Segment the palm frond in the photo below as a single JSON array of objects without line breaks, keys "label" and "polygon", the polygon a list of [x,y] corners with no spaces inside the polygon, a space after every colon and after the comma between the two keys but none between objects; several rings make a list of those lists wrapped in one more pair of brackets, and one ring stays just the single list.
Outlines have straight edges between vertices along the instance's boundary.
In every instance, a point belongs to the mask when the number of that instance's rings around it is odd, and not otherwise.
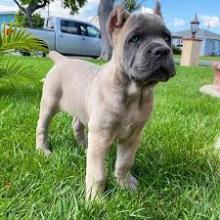
[{"label": "palm frond", "polygon": [[0,78],[9,76],[13,76],[14,74],[19,75],[25,74],[25,75],[30,72],[30,68],[29,66],[25,66],[20,63],[16,62],[12,62],[8,60],[7,61],[1,62],[0,63]]},{"label": "palm frond", "polygon": [[[6,27],[4,24],[2,31],[0,31],[0,58],[5,58],[4,54],[14,51],[23,51],[32,53],[39,52],[48,52],[48,47],[46,43],[34,37],[23,29],[19,29],[10,25]],[[1,83],[7,78],[11,78],[7,76],[11,76],[16,75],[28,77],[29,74],[31,70],[31,66],[24,66],[23,64],[9,60],[5,59],[0,59],[0,79],[1,79],[0,83]]]},{"label": "palm frond", "polygon": [[8,83],[11,85],[15,86],[21,83],[21,78],[23,83],[27,83],[27,84],[35,82],[33,84],[40,83],[39,79],[40,77],[38,72],[35,68],[34,70],[32,65],[24,65],[24,63],[23,62],[19,62],[15,60],[12,61],[9,59],[1,61],[0,62],[0,86]]},{"label": "palm frond", "polygon": [[4,24],[2,31],[0,33],[0,55],[11,51],[18,50],[32,52],[37,51],[48,52],[48,48],[47,44],[43,41],[36,38],[31,34],[27,32],[23,29],[19,29],[15,27],[10,26],[12,25],[6,27]]}]

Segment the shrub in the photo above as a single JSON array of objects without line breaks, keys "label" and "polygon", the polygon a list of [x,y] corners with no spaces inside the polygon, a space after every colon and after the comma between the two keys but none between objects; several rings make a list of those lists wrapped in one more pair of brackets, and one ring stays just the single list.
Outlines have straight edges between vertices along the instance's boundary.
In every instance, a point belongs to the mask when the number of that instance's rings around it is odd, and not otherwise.
[{"label": "shrub", "polygon": [[181,55],[182,52],[181,49],[175,46],[172,46],[172,50],[174,55]]},{"label": "shrub", "polygon": [[[21,27],[28,27],[29,25],[27,18],[20,10],[16,15],[15,18],[15,22],[16,26]],[[39,13],[35,13],[33,16],[33,27],[36,28],[42,28],[44,24],[44,20]]]}]

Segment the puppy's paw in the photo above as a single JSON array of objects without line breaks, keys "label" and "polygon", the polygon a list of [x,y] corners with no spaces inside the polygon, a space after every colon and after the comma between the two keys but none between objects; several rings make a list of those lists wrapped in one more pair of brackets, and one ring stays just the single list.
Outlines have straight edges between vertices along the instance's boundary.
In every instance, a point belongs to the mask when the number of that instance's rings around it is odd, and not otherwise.
[{"label": "puppy's paw", "polygon": [[94,178],[88,178],[87,176],[86,181],[86,199],[87,201],[100,200],[101,197],[102,199],[102,195],[104,191],[105,187],[105,183],[106,179],[104,177],[100,178],[96,179],[98,178],[92,177]]},{"label": "puppy's paw", "polygon": [[86,196],[86,200],[89,201],[98,201],[102,199],[102,193],[104,192],[104,188],[96,185],[92,186],[88,191],[87,189]]},{"label": "puppy's paw", "polygon": [[130,174],[128,175],[124,178],[117,178],[117,181],[119,185],[123,188],[129,189],[132,190],[136,190],[137,188],[138,183],[137,179]]},{"label": "puppy's paw", "polygon": [[48,157],[53,153],[46,147],[36,147],[36,150],[44,155],[44,156]]}]

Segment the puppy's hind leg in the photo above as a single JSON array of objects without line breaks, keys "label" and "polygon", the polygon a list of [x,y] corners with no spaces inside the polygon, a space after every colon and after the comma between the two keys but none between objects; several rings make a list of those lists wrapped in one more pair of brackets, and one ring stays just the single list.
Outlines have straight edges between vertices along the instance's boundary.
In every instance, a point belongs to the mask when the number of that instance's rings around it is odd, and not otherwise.
[{"label": "puppy's hind leg", "polygon": [[75,138],[78,144],[85,148],[87,147],[87,136],[85,132],[85,128],[83,124],[80,120],[76,119],[72,121],[72,124],[74,132]]},{"label": "puppy's hind leg", "polygon": [[55,100],[51,99],[46,99],[46,100],[42,97],[40,108],[40,113],[38,122],[37,126],[36,137],[36,149],[42,152],[47,156],[49,156],[51,153],[48,143],[48,130],[49,124],[53,116],[56,114],[57,110],[57,106]]}]

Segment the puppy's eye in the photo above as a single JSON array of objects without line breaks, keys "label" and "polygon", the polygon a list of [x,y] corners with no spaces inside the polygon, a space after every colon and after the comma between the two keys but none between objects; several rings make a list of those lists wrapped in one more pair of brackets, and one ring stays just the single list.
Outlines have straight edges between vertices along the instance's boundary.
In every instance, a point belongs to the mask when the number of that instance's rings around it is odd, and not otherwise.
[{"label": "puppy's eye", "polygon": [[129,41],[129,42],[136,43],[140,41],[140,36],[138,35],[134,35]]}]

